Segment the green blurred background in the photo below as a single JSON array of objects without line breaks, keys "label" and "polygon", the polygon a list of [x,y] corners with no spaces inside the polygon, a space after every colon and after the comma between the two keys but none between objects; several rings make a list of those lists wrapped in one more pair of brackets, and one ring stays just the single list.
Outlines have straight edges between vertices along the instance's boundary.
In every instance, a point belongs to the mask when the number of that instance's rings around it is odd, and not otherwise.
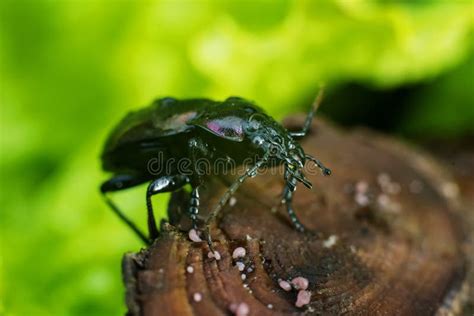
[{"label": "green blurred background", "polygon": [[[0,115],[1,193],[0,315],[116,315],[125,313],[120,268],[122,253],[139,250],[141,243],[107,208],[98,194],[98,185],[108,177],[100,170],[99,155],[106,134],[129,109],[144,106],[158,96],[225,98],[230,95],[239,95],[254,100],[278,118],[307,109],[321,81],[327,84],[329,94],[322,109],[323,114],[344,125],[366,125],[414,142],[471,140],[474,133],[474,111],[473,4],[468,1],[285,1],[15,1],[2,0],[0,4],[1,111]],[[144,187],[116,195],[117,201],[137,221],[144,223]],[[162,197],[158,202],[162,216],[165,202]]]}]

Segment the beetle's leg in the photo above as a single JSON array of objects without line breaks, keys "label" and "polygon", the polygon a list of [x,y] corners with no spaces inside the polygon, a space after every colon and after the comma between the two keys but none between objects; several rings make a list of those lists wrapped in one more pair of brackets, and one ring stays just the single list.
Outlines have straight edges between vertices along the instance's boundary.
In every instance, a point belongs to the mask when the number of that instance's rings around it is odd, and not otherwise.
[{"label": "beetle's leg", "polygon": [[291,177],[287,182],[283,192],[283,197],[282,202],[286,204],[287,211],[290,218],[293,224],[293,225],[298,231],[303,232],[305,231],[304,225],[300,222],[295,213],[292,206],[292,201],[293,193],[296,189],[296,181],[295,179]]},{"label": "beetle's leg", "polygon": [[[290,189],[294,191],[295,190],[296,182],[292,181],[290,181],[291,179],[292,174],[289,168],[285,166],[284,178],[285,182],[285,187],[290,187]],[[286,200],[282,199],[282,203],[286,202],[284,201]]]},{"label": "beetle's leg", "polygon": [[230,197],[234,194],[247,178],[255,176],[259,168],[263,166],[268,160],[269,154],[266,154],[263,158],[254,165],[246,170],[244,174],[235,181],[230,186],[223,195],[218,203],[214,208],[210,214],[206,222],[206,235],[208,244],[212,251],[212,242],[209,230],[210,230],[210,222],[217,216],[220,211],[226,204]]},{"label": "beetle's leg", "polygon": [[310,110],[306,118],[305,122],[301,131],[297,132],[289,132],[290,136],[297,138],[304,137],[310,129],[313,118],[322,101],[324,93],[324,89],[325,88],[321,87],[317,96],[314,101]]},{"label": "beetle's leg", "polygon": [[151,198],[155,194],[167,192],[171,192],[183,187],[185,184],[189,183],[189,179],[187,176],[179,175],[173,176],[164,176],[153,181],[149,184],[146,195],[147,213],[149,235],[151,241],[157,238],[159,234],[154,216]]},{"label": "beetle's leg", "polygon": [[198,229],[197,224],[197,216],[199,212],[200,197],[199,194],[199,187],[201,183],[202,170],[198,170],[197,163],[198,155],[205,156],[207,153],[206,145],[204,143],[200,138],[193,138],[189,140],[188,145],[193,166],[194,176],[198,184],[197,185],[193,183],[193,190],[192,188],[190,203],[188,211],[190,217],[192,221],[193,228],[196,230]]},{"label": "beetle's leg", "polygon": [[[288,168],[287,167],[287,172],[294,178],[298,181],[304,184],[308,189],[312,189],[312,184],[305,176],[300,170],[292,170]],[[285,180],[288,180],[288,177],[285,177]]]},{"label": "beetle's leg", "polygon": [[322,171],[323,175],[327,176],[331,175],[332,172],[330,168],[325,167],[323,163],[314,157],[310,155],[305,155],[306,159],[308,159],[315,163],[318,168]]},{"label": "beetle's leg", "polygon": [[143,232],[123,213],[107,194],[107,193],[121,190],[135,186],[145,182],[142,178],[125,175],[118,175],[105,182],[101,185],[100,190],[103,196],[105,201],[111,209],[129,228],[133,230],[140,239],[146,243],[149,243],[149,240]]},{"label": "beetle's leg", "polygon": [[192,221],[193,228],[196,230],[198,229],[197,224],[197,216],[199,212],[200,199],[199,192],[199,186],[197,186],[192,189],[190,203],[188,211],[190,217]]}]

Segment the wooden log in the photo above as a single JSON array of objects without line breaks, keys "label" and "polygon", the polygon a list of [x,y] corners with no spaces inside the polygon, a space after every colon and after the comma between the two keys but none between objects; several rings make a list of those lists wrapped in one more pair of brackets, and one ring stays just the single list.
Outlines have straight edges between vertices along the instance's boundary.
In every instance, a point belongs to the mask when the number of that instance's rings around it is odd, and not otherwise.
[{"label": "wooden log", "polygon": [[[161,235],[148,249],[124,256],[123,269],[130,315],[295,315],[312,314],[335,315],[340,314],[363,315],[446,315],[459,313],[467,295],[466,269],[467,265],[463,245],[465,237],[459,218],[457,198],[448,189],[453,182],[448,173],[425,155],[398,142],[363,129],[343,131],[319,119],[313,126],[312,132],[301,142],[306,152],[325,162],[334,172],[327,178],[309,169],[308,177],[314,184],[313,191],[299,186],[294,198],[294,209],[310,232],[300,233],[293,229],[283,206],[279,205],[283,181],[282,175],[268,172],[246,182],[213,224],[212,236],[221,260],[209,257],[210,250],[204,242],[193,242],[188,239],[189,221],[183,214],[186,207],[185,192],[173,194],[169,209],[171,224],[162,222]],[[202,194],[202,209],[209,209],[216,203],[230,180],[211,178]],[[308,293],[294,287],[288,291],[279,286],[300,276],[308,281]],[[289,128],[301,125],[302,117],[286,120]],[[239,246],[246,250],[245,257],[233,258],[233,252]],[[310,294],[309,304],[297,307],[295,302],[304,303],[304,294]]]}]

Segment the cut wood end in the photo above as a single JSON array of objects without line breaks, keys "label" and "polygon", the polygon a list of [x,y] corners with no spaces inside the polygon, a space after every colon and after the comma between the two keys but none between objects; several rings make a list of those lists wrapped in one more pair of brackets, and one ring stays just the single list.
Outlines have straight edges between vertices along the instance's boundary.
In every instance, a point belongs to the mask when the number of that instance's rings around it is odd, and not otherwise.
[{"label": "cut wood end", "polygon": [[[309,233],[299,233],[293,229],[283,209],[278,207],[283,177],[267,174],[251,179],[236,194],[231,206],[227,206],[211,231],[219,259],[209,255],[207,243],[188,239],[189,222],[181,213],[185,199],[182,192],[174,194],[170,202],[170,224],[163,224],[161,236],[148,248],[137,254],[128,254],[124,257],[123,270],[127,294],[126,302],[131,315],[248,315],[342,314],[427,315],[453,313],[461,306],[467,290],[465,279],[465,255],[462,250],[464,237],[451,203],[438,189],[441,181],[449,181],[441,176],[435,178],[412,160],[425,158],[392,141],[368,132],[343,132],[319,120],[312,133],[301,142],[305,151],[317,157],[334,170],[332,177],[324,177],[316,173],[307,176],[315,185],[313,191],[300,187],[295,194],[294,207],[300,219],[309,229]],[[202,193],[203,209],[215,203],[226,186],[214,178]],[[288,121],[289,125],[301,122],[301,117]]]}]

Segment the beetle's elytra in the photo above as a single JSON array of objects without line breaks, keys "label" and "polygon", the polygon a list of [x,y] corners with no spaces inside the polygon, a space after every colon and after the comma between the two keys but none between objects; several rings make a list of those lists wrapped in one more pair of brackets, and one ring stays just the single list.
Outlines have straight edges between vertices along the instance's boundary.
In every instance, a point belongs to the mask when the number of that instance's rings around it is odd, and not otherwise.
[{"label": "beetle's elytra", "polygon": [[[329,175],[331,171],[315,158],[306,154],[296,139],[305,135],[309,129],[314,115],[322,99],[322,89],[314,103],[300,132],[289,132],[260,108],[251,102],[237,97],[231,97],[222,102],[218,102],[207,99],[193,99],[179,100],[172,98],[164,98],[157,100],[147,107],[128,114],[116,127],[108,137],[101,157],[104,170],[113,173],[112,178],[102,184],[101,191],[112,210],[123,220],[146,242],[154,240],[158,235],[151,202],[151,197],[156,194],[178,190],[189,184],[192,189],[188,212],[195,229],[198,229],[197,218],[199,210],[199,189],[203,182],[203,177],[196,163],[200,159],[206,159],[211,167],[218,159],[231,160],[237,166],[244,164],[251,157],[253,161],[242,175],[232,184],[211,213],[206,224],[217,214],[246,178],[254,176],[259,168],[284,164],[285,169],[284,178],[286,184],[283,191],[282,200],[296,229],[303,231],[304,227],[297,218],[292,207],[292,197],[298,181],[310,188],[311,184],[304,176],[303,170],[306,160],[315,163],[325,175]],[[109,192],[123,190],[146,182],[149,183],[146,196],[148,215],[148,236],[139,230],[119,209],[108,196]],[[160,164],[151,170],[151,162],[163,164],[171,161],[176,162],[163,168]],[[178,162],[186,159],[190,162],[186,168],[180,168]],[[211,237],[207,234],[209,244]]]}]

